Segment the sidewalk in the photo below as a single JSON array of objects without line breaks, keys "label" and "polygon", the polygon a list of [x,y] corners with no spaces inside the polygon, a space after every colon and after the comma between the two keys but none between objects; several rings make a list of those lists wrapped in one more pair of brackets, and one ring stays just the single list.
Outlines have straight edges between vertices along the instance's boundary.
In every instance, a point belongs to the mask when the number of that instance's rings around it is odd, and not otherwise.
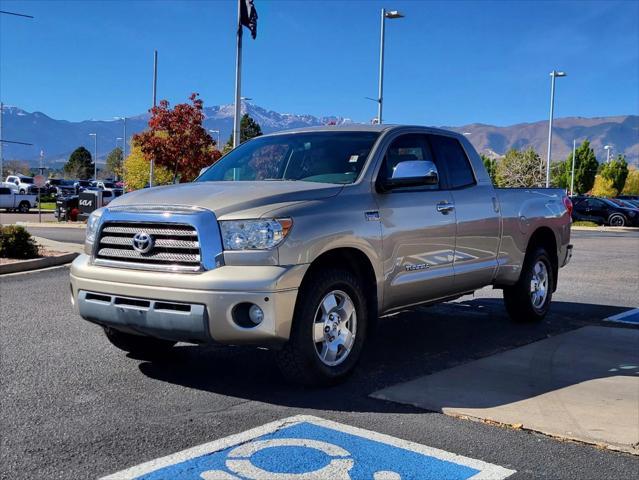
[{"label": "sidewalk", "polygon": [[537,431],[557,438],[575,440],[639,455],[639,329],[589,326],[429,375],[373,393],[374,398],[411,405],[453,416],[468,418]]}]

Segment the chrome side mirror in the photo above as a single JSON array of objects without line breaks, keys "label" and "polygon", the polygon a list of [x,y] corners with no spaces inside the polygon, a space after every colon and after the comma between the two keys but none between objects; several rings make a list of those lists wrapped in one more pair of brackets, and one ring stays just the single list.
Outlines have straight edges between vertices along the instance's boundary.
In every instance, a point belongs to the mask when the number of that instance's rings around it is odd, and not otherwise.
[{"label": "chrome side mirror", "polygon": [[432,161],[418,160],[407,160],[397,164],[392,174],[391,178],[386,180],[383,185],[383,190],[390,190],[395,188],[434,185],[439,184],[439,174],[436,166]]}]

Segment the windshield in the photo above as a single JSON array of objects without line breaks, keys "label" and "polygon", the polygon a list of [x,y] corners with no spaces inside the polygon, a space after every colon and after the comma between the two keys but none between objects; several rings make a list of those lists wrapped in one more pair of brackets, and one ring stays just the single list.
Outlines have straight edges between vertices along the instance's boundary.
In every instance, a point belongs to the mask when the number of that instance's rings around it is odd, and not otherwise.
[{"label": "windshield", "polygon": [[29,184],[33,184],[33,178],[27,177],[21,177],[20,180],[22,183]]},{"label": "windshield", "polygon": [[379,134],[375,132],[313,132],[259,137],[243,144],[229,153],[202,174],[196,181],[251,181],[294,180],[341,184],[353,183],[357,178]]},{"label": "windshield", "polygon": [[109,188],[110,189],[115,188],[115,184],[111,182],[104,182],[104,186],[105,188]]}]

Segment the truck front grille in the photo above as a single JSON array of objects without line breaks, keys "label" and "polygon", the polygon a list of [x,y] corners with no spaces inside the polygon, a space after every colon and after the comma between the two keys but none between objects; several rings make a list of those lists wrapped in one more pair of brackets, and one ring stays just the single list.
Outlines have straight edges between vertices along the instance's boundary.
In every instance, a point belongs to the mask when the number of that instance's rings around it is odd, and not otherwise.
[{"label": "truck front grille", "polygon": [[[96,264],[106,265],[123,266],[123,263],[129,264],[131,268],[136,268],[173,271],[199,271],[201,266],[201,254],[197,230],[192,225],[147,223],[109,222],[102,227],[95,254]],[[134,236],[139,233],[145,233],[150,237],[151,247],[146,253],[134,248]]]}]

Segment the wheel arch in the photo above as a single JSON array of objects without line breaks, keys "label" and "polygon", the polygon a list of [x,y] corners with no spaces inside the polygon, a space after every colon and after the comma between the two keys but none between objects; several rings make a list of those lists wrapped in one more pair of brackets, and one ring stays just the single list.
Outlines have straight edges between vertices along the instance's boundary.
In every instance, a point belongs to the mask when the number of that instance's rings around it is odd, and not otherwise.
[{"label": "wheel arch", "polygon": [[558,271],[559,267],[558,250],[558,242],[555,234],[553,230],[546,226],[541,226],[534,231],[528,242],[526,250],[526,256],[530,255],[536,247],[543,247],[548,253],[552,262],[553,286],[553,291],[555,291],[557,286]]},{"label": "wheel arch", "polygon": [[324,268],[347,268],[359,277],[367,294],[366,297],[369,316],[370,326],[373,326],[376,321],[379,310],[379,296],[376,273],[371,260],[366,253],[359,249],[354,247],[340,247],[328,250],[319,255],[312,261],[302,280],[301,288],[308,279],[317,271]]}]

